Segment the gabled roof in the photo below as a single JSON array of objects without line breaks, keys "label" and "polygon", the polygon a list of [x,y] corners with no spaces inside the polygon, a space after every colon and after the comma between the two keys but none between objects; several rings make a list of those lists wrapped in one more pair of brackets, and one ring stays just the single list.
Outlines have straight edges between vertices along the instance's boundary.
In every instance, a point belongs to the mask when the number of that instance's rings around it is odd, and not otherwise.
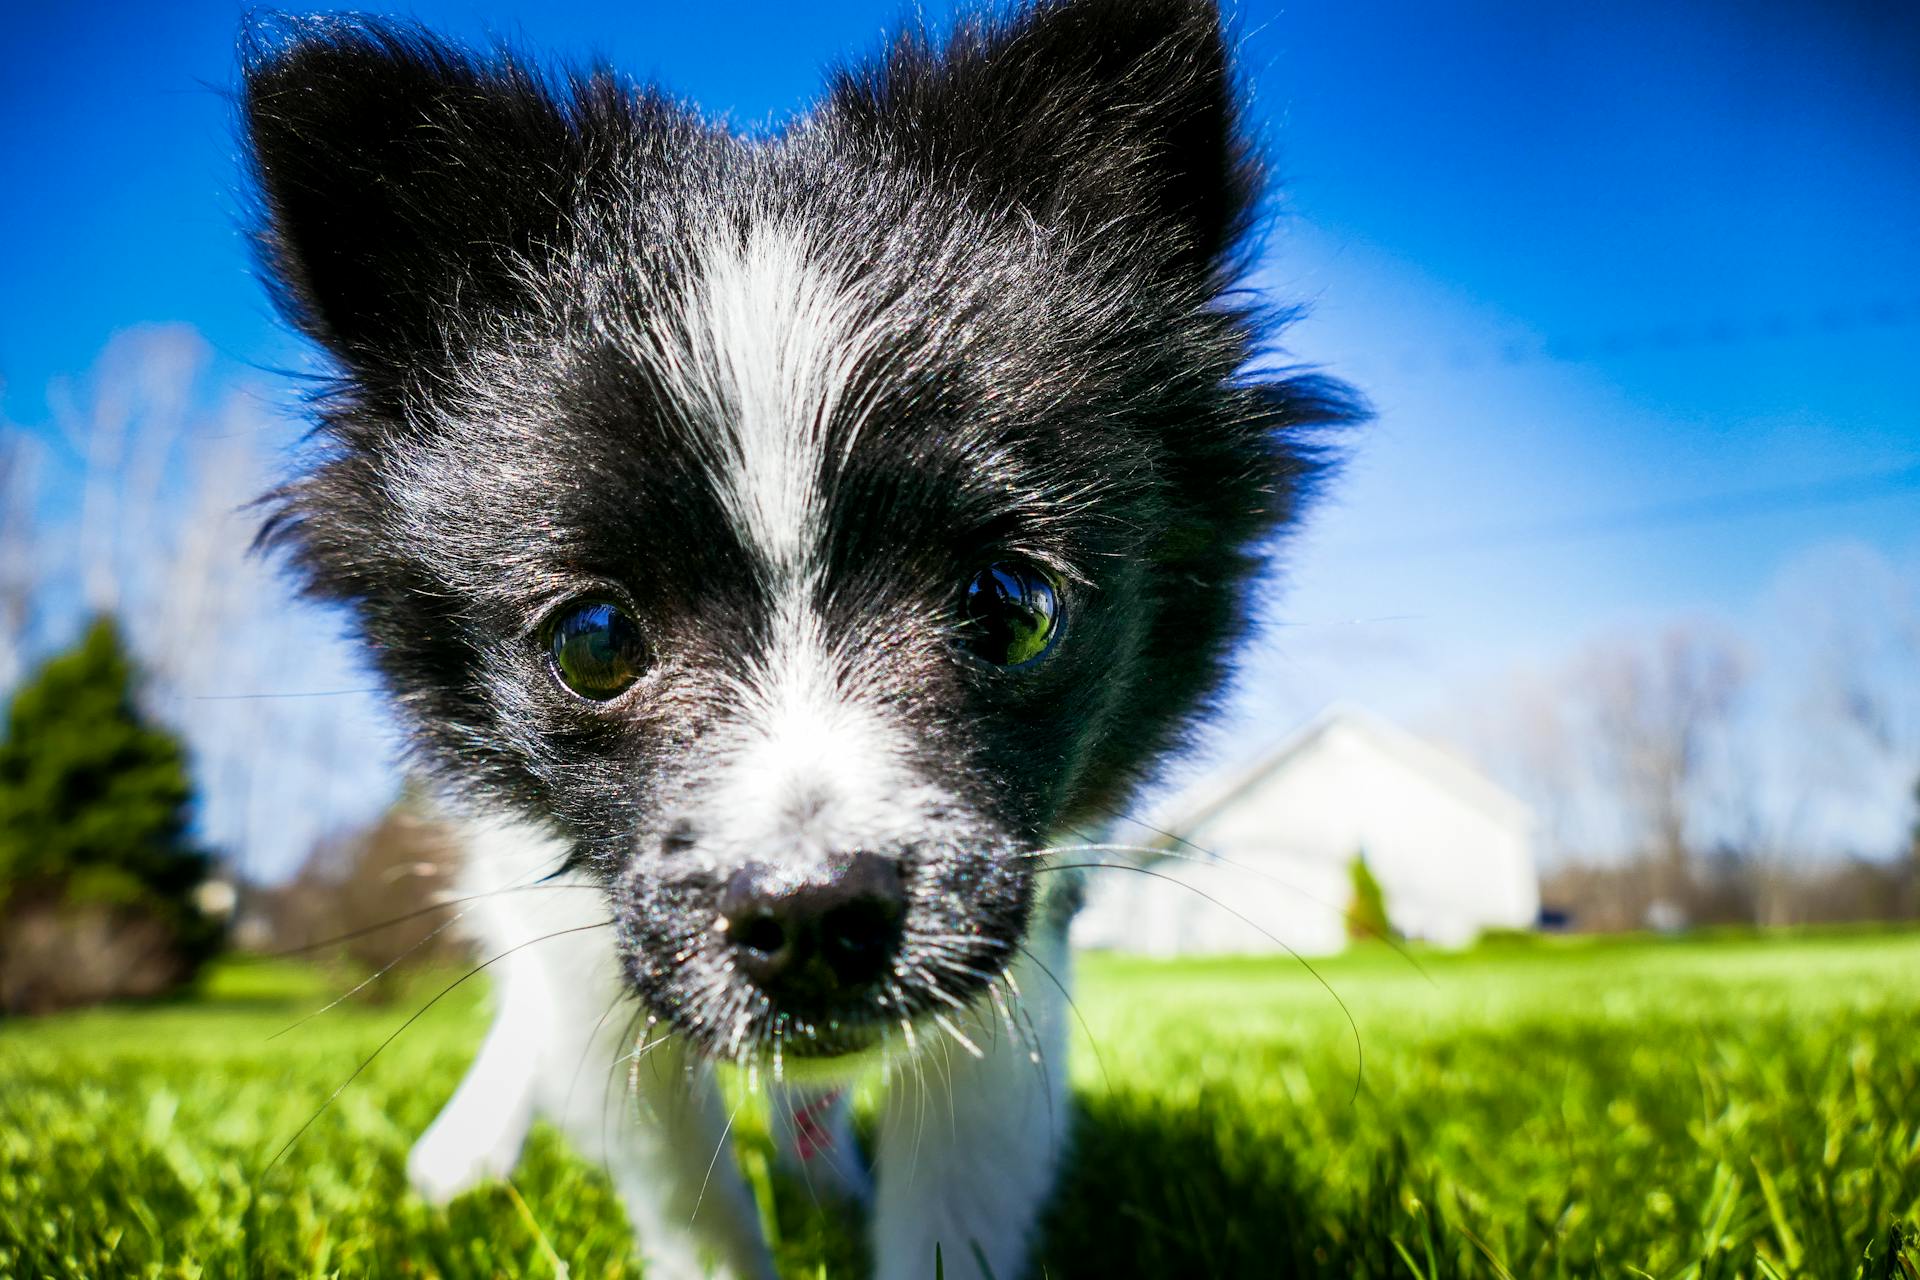
[{"label": "gabled roof", "polygon": [[1381,753],[1500,822],[1517,826],[1532,826],[1535,817],[1527,805],[1458,756],[1419,737],[1381,717],[1360,708],[1335,704],[1325,709],[1309,723],[1248,764],[1224,770],[1191,786],[1166,805],[1160,825],[1177,837],[1186,834],[1254,790],[1338,727],[1358,734]]}]

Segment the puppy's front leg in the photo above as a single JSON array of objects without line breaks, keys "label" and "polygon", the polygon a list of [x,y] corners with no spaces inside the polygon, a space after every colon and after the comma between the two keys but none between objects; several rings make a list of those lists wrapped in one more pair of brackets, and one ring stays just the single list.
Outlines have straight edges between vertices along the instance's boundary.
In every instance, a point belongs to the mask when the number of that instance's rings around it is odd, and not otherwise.
[{"label": "puppy's front leg", "polygon": [[406,1165],[410,1183],[426,1200],[441,1205],[485,1180],[511,1174],[531,1124],[542,1069],[541,1052],[551,1033],[551,1019],[545,1006],[543,986],[524,964],[504,966],[498,991],[498,1012],[477,1056],[451,1099],[412,1149]]},{"label": "puppy's front leg", "polygon": [[1010,967],[1022,995],[1013,1013],[1017,1034],[1010,1034],[990,1002],[969,1018],[949,1018],[980,1052],[976,1057],[935,1024],[922,1033],[918,1057],[897,1066],[879,1137],[877,1201],[873,1226],[877,1280],[925,1280],[935,1274],[935,1247],[939,1248],[945,1276],[955,1280],[985,1280],[983,1258],[994,1280],[1017,1280],[1027,1273],[1037,1220],[1051,1189],[1069,1123],[1064,998],[1055,981],[1067,982],[1068,955],[1062,932],[1049,925],[1046,935],[1029,940],[1030,951]]},{"label": "puppy's front leg", "polygon": [[776,1272],[761,1233],[758,1215],[729,1144],[734,1118],[722,1099],[711,1066],[670,1037],[655,1045],[623,1045],[613,1058],[612,1088],[602,1089],[603,1075],[556,1101],[549,1110],[581,1152],[607,1169],[632,1222],[649,1280],[685,1280],[708,1275],[704,1257],[711,1254],[731,1280],[775,1280]]}]

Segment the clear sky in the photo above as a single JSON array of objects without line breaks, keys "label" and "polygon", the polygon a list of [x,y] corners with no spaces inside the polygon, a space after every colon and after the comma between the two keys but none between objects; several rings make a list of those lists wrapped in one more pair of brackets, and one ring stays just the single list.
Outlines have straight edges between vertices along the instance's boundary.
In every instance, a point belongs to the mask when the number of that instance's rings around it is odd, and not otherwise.
[{"label": "clear sky", "polygon": [[[1828,543],[1856,544],[1907,573],[1920,561],[1920,8],[1908,3],[1388,3],[1318,0],[1284,6],[1250,1],[1238,9],[1245,70],[1284,184],[1260,281],[1312,310],[1284,339],[1288,355],[1349,377],[1374,400],[1379,419],[1351,437],[1349,469],[1309,535],[1296,543],[1280,638],[1253,661],[1240,731],[1270,735],[1329,699],[1351,698],[1415,720],[1515,663],[1548,660],[1607,628],[1687,614],[1751,617],[1781,574]],[[229,105],[239,4],[170,2],[20,7],[0,38],[0,408],[12,423],[45,430],[49,381],[84,371],[116,330],[161,320],[192,324],[215,348],[214,384],[301,362],[299,347],[268,317],[235,228],[236,166]],[[904,5],[872,4],[414,4],[409,13],[468,40],[500,34],[540,53],[605,59],[746,123],[802,108],[834,56],[870,47]]]}]

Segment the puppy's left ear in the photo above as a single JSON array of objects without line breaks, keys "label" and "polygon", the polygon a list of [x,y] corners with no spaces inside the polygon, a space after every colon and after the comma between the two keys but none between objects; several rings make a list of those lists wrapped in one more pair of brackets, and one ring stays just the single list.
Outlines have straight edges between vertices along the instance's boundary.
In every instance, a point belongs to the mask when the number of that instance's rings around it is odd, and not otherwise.
[{"label": "puppy's left ear", "polygon": [[964,17],[942,50],[919,28],[899,37],[881,60],[841,71],[834,82],[832,104],[841,116],[882,136],[892,154],[917,165],[938,181],[957,181],[998,205],[1010,200],[1042,222],[1094,235],[1131,234],[1142,251],[1177,272],[1229,272],[1260,193],[1261,169],[1240,124],[1234,76],[1217,5],[1213,0],[1040,0],[1005,16]]},{"label": "puppy's left ear", "polygon": [[[586,152],[585,119],[596,100],[558,97],[536,74],[501,56],[481,60],[409,26],[350,16],[279,20],[250,33],[244,51],[243,123],[263,215],[254,239],[282,312],[363,381],[389,378],[445,356],[465,316],[508,309],[519,286],[516,265],[557,237]],[[592,87],[608,116],[611,91],[603,82]]]}]

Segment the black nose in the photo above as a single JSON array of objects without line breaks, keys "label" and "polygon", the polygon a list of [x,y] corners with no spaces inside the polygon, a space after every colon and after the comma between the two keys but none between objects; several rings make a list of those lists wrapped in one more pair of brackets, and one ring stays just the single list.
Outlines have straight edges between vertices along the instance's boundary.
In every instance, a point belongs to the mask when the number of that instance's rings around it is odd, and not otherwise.
[{"label": "black nose", "polygon": [[897,863],[892,858],[863,852],[831,858],[823,865],[798,874],[756,865],[734,874],[721,897],[719,926],[725,930],[737,967],[776,999],[811,1003],[853,994],[883,978],[897,952],[906,900]]}]

